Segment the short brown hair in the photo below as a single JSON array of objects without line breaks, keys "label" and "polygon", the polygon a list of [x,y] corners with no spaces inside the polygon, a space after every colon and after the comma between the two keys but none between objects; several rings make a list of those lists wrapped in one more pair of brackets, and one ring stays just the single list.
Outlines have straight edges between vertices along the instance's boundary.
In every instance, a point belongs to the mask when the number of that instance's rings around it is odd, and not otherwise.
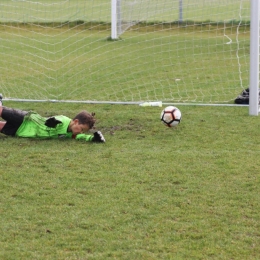
[{"label": "short brown hair", "polygon": [[94,117],[95,113],[90,113],[86,111],[82,111],[76,115],[73,119],[73,120],[77,119],[78,120],[80,124],[88,125],[90,129],[93,128],[94,125],[96,121]]}]

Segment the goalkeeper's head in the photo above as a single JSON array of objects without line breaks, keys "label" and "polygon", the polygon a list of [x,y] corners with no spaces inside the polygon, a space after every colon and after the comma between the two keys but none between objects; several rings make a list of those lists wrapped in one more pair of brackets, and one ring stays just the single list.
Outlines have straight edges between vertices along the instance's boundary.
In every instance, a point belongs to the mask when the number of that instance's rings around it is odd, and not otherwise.
[{"label": "goalkeeper's head", "polygon": [[82,133],[86,133],[87,132],[94,127],[95,121],[96,121],[94,117],[95,114],[94,113],[90,113],[86,111],[83,111],[78,114],[72,119],[68,130],[72,132],[75,135]]}]

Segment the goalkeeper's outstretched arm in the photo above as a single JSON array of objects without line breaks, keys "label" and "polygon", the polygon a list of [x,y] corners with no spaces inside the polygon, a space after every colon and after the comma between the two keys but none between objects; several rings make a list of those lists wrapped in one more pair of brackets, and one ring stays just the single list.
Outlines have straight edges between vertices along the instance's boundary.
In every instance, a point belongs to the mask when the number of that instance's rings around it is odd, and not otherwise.
[{"label": "goalkeeper's outstretched arm", "polygon": [[81,133],[83,134],[72,135],[72,133],[69,133],[65,136],[68,138],[72,138],[78,140],[88,141],[88,142],[90,141],[100,143],[105,143],[105,139],[103,135],[100,131],[96,131],[98,132],[94,132],[94,134],[92,135]]},{"label": "goalkeeper's outstretched arm", "polygon": [[6,121],[0,121],[0,132],[6,135],[12,136],[34,138],[59,138],[63,137],[72,138],[79,140],[82,140],[103,143],[105,142],[105,138],[99,130],[92,135],[86,133],[93,128],[96,120],[94,118],[95,113],[90,113],[86,111],[83,111],[78,114],[72,119],[68,117],[62,115],[54,116],[47,118],[43,117],[37,113],[31,112],[5,107],[2,106],[2,96],[0,93],[0,117]]}]

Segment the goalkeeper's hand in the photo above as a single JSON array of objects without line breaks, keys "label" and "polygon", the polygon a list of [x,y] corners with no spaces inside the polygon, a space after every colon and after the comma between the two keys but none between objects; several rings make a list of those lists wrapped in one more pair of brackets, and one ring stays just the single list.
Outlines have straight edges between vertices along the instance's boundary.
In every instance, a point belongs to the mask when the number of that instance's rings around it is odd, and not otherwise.
[{"label": "goalkeeper's hand", "polygon": [[100,142],[104,143],[105,142],[105,138],[104,137],[100,131],[98,131],[94,133],[94,138],[93,136],[92,142]]}]

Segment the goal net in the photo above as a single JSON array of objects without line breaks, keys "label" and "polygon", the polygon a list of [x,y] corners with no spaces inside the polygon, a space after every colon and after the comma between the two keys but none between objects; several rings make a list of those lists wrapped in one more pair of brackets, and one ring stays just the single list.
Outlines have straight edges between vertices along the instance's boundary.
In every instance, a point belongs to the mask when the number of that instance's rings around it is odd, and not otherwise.
[{"label": "goal net", "polygon": [[146,101],[160,101],[172,103],[187,103],[232,104],[237,95],[249,85],[250,49],[250,0],[119,0],[110,2],[106,0],[94,0],[90,1],[80,0],[29,0],[12,1],[2,0],[0,5],[0,90],[6,99],[23,100],[47,100],[88,102],[135,103]]}]

